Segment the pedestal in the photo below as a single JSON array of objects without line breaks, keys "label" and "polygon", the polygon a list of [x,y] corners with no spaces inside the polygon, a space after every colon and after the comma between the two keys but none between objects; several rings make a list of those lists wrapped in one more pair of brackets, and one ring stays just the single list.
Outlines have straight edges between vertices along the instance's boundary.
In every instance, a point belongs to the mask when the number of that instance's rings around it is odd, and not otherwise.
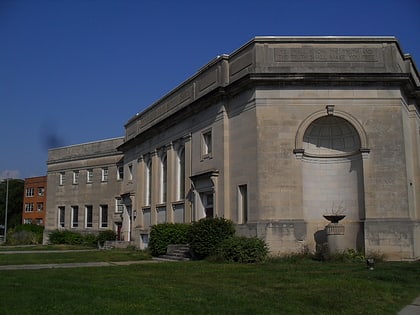
[{"label": "pedestal", "polygon": [[343,251],[345,250],[343,242],[344,242],[344,233],[345,229],[343,224],[337,223],[331,223],[326,226],[325,230],[326,230],[329,253],[331,254],[344,252]]}]

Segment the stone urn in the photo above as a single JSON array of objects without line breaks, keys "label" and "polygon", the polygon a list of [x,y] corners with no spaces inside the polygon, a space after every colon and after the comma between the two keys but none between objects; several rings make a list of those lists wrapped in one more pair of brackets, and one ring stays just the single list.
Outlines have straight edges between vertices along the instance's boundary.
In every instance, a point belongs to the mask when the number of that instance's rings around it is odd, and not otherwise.
[{"label": "stone urn", "polygon": [[323,215],[323,217],[329,221],[331,222],[329,223],[339,223],[339,221],[345,218],[345,215],[331,214],[329,215]]}]

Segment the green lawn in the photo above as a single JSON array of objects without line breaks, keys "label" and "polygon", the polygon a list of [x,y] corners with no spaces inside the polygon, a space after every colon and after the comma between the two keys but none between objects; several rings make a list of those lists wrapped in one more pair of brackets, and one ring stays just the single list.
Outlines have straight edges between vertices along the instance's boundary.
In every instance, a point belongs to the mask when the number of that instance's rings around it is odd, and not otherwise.
[{"label": "green lawn", "polygon": [[[0,314],[199,314],[394,314],[420,294],[420,263],[397,262],[378,263],[373,271],[368,270],[363,263],[325,263],[308,260],[293,262],[273,262],[253,265],[219,264],[202,261],[196,262],[165,263],[93,268],[57,269],[11,271],[0,271]],[[38,254],[40,258],[50,254]],[[87,253],[77,253],[81,256]]]},{"label": "green lawn", "polygon": [[113,250],[84,250],[72,252],[66,252],[58,250],[53,252],[37,253],[5,254],[0,253],[0,265],[11,265],[34,264],[63,263],[92,262],[107,262],[118,261],[141,260],[150,259],[150,255],[142,251],[119,249]]},{"label": "green lawn", "polygon": [[91,247],[80,245],[64,245],[59,244],[55,245],[22,245],[10,246],[0,245],[0,253],[4,252],[13,251],[40,251],[40,252],[48,250],[81,250],[96,249],[96,247]]}]

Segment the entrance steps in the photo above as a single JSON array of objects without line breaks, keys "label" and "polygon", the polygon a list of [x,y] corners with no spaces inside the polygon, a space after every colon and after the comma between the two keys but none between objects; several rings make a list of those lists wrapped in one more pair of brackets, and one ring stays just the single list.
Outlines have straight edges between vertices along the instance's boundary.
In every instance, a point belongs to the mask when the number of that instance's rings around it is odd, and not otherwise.
[{"label": "entrance steps", "polygon": [[165,255],[161,255],[158,257],[153,258],[156,260],[173,261],[187,261],[191,260],[191,255],[189,245],[185,244],[170,244],[172,245],[168,245],[167,250]]}]

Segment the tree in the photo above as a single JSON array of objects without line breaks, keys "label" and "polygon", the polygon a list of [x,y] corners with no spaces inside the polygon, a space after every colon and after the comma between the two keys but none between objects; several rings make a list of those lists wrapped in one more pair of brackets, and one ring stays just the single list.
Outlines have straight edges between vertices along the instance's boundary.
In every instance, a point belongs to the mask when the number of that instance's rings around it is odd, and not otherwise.
[{"label": "tree", "polygon": [[[24,181],[20,179],[8,179],[8,200],[7,227],[8,229],[16,226],[22,223],[23,198],[24,188]],[[5,178],[4,180],[0,182],[0,225],[4,225],[5,220],[6,190],[7,183]]]}]

